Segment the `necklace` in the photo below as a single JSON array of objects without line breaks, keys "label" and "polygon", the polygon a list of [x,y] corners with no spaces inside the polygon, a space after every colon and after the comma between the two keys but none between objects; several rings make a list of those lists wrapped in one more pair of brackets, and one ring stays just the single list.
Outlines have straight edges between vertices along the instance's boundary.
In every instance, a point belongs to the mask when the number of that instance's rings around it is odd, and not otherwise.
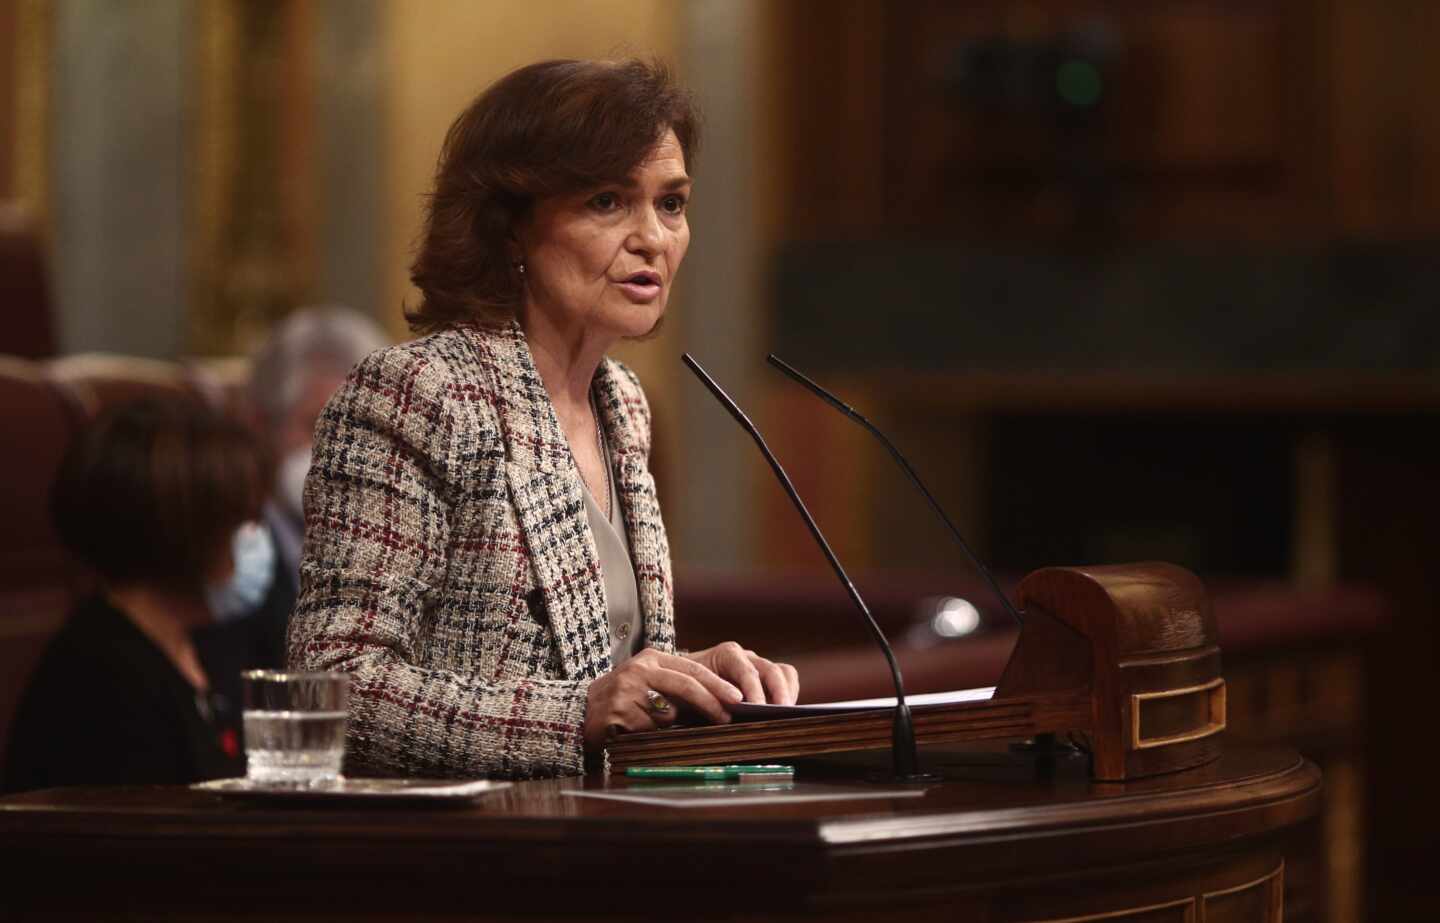
[{"label": "necklace", "polygon": [[605,476],[605,488],[603,498],[597,498],[600,502],[601,508],[607,521],[611,518],[611,501],[612,489],[610,466],[608,455],[608,450],[601,422],[601,417],[593,391],[590,396],[598,448]]}]

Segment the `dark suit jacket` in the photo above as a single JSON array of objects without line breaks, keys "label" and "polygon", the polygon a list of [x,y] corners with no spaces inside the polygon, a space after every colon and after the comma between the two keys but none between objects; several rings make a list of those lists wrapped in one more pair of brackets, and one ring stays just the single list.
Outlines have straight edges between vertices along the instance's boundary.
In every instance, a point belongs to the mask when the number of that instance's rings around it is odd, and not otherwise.
[{"label": "dark suit jacket", "polygon": [[7,792],[77,784],[186,784],[200,780],[243,774],[243,760],[239,757],[236,715],[217,715],[208,697],[200,696],[159,649],[123,614],[98,597],[81,604],[51,642],[27,688],[12,727],[3,787]]}]

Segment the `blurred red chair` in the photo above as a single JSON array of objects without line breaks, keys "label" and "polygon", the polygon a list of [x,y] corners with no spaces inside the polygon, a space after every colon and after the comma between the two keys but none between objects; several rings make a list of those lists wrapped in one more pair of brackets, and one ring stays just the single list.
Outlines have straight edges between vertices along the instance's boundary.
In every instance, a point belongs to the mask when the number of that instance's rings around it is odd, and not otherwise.
[{"label": "blurred red chair", "polygon": [[0,356],[0,426],[11,438],[0,458],[0,506],[6,517],[0,536],[0,762],[7,744],[9,721],[38,658],[52,633],[60,626],[75,599],[90,588],[90,579],[67,555],[51,525],[47,498],[58,466],[73,436],[103,409],[141,397],[167,395],[196,397],[228,410],[235,410],[245,375],[244,363],[227,360],[181,363],[126,356],[93,354],[38,361],[17,356]]},{"label": "blurred red chair", "polygon": [[37,659],[51,633],[60,625],[83,579],[64,552],[50,522],[47,501],[50,485],[63,454],[84,412],[44,375],[43,364],[15,357],[0,357],[0,424],[9,435],[8,450],[0,454],[0,508],[5,511],[4,529],[0,529],[0,757],[5,745],[9,720]]}]

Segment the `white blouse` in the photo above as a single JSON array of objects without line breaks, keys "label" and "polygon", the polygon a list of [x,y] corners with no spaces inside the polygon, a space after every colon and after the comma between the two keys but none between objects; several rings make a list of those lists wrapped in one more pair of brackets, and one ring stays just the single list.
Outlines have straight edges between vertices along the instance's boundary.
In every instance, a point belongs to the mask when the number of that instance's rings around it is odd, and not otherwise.
[{"label": "white blouse", "polygon": [[642,629],[636,579],[630,555],[630,548],[609,453],[608,440],[604,440],[604,463],[611,473],[608,479],[610,515],[608,519],[586,485],[583,491],[588,520],[596,545],[603,583],[611,632],[612,665],[617,668],[638,651]]}]

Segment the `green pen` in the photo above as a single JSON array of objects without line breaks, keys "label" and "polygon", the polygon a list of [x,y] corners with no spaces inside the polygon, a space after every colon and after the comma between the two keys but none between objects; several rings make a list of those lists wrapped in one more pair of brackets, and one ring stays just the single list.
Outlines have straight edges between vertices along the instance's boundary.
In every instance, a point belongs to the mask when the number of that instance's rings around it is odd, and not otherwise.
[{"label": "green pen", "polygon": [[626,777],[644,780],[735,781],[741,782],[760,781],[773,781],[793,778],[794,766],[779,764],[727,764],[727,765],[631,767],[626,768]]}]

